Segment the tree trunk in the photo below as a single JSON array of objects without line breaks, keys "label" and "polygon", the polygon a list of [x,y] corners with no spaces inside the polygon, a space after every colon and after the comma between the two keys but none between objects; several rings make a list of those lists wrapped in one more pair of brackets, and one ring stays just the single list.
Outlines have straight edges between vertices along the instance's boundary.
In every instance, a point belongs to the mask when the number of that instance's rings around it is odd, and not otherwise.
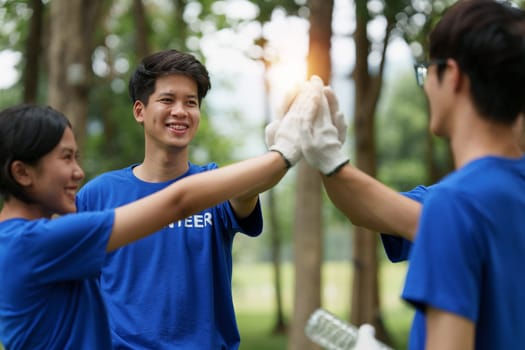
[{"label": "tree trunk", "polygon": [[93,37],[102,7],[102,0],[55,0],[50,2],[51,10],[51,25],[49,59],[48,104],[64,113],[71,121],[76,132],[78,146],[83,150],[87,120],[89,89],[92,75],[91,60],[94,39]]},{"label": "tree trunk", "polygon": [[268,204],[268,217],[271,239],[271,246],[272,262],[274,274],[275,300],[276,304],[275,317],[275,322],[272,334],[284,334],[287,330],[287,325],[285,321],[283,308],[282,295],[281,272],[281,248],[280,231],[277,218],[278,218],[275,197],[275,190],[271,189],[267,192]]},{"label": "tree trunk", "polygon": [[[276,307],[275,314],[275,323],[272,332],[274,334],[285,334],[288,329],[284,316],[281,277],[281,247],[280,230],[278,220],[278,211],[277,204],[275,200],[275,188],[270,188],[267,192],[267,208],[265,221],[269,222],[269,232],[271,239],[271,250],[274,285]],[[264,66],[263,76],[264,84],[264,105],[265,125],[271,122],[270,101],[270,92],[271,88],[268,73],[272,63],[262,55],[260,59]],[[267,50],[266,45],[266,40],[261,38],[258,42],[263,51]]]},{"label": "tree trunk", "polygon": [[173,2],[175,12],[174,13],[174,19],[171,29],[173,33],[179,33],[172,38],[172,44],[175,49],[182,51],[187,51],[186,39],[188,35],[188,28],[183,15],[185,7],[187,4],[187,0],[172,0]]},{"label": "tree trunk", "polygon": [[29,4],[32,10],[32,14],[29,25],[28,38],[27,36],[25,51],[25,67],[23,73],[23,99],[25,103],[36,103],[37,101],[38,84],[39,78],[40,54],[43,48],[42,41],[42,28],[44,7],[41,0],[31,0]]},{"label": "tree trunk", "polygon": [[[295,277],[293,320],[291,324],[291,332],[289,340],[289,350],[319,349],[306,336],[304,330],[308,318],[321,304],[321,290],[322,286],[321,273],[323,245],[322,240],[321,179],[318,172],[303,161],[298,164],[294,236],[294,255]],[[309,4],[311,9],[308,62],[308,76],[315,74],[320,76],[327,85],[330,81],[331,69],[330,51],[332,31],[331,30],[333,5],[333,0],[311,0]]]},{"label": "tree trunk", "polygon": [[321,304],[321,284],[322,241],[321,206],[321,179],[318,171],[312,168],[302,160],[298,165],[294,235],[294,259],[295,273],[294,298],[293,317],[290,330],[289,345],[289,350],[297,350],[318,349],[304,334],[304,328],[309,317]]},{"label": "tree trunk", "polygon": [[149,42],[148,37],[149,31],[149,27],[145,8],[142,0],[133,0],[133,15],[135,26],[135,47],[136,53],[140,59],[144,58],[150,54]]},{"label": "tree trunk", "polygon": [[[379,73],[374,76],[371,75],[368,64],[368,55],[370,51],[370,44],[367,34],[367,26],[369,19],[366,0],[356,0],[356,30],[354,36],[356,47],[356,63],[354,72],[355,90],[354,123],[356,148],[355,165],[363,171],[373,177],[376,177],[376,151],[374,130],[375,126],[375,113],[380,94],[385,56],[390,31],[392,23],[387,24]],[[390,341],[382,321],[380,311],[377,252],[377,234],[361,227],[355,227],[354,235],[353,254],[354,278],[352,288],[352,296],[350,322],[358,326],[364,323],[370,323],[375,327],[377,337],[386,342]]]}]

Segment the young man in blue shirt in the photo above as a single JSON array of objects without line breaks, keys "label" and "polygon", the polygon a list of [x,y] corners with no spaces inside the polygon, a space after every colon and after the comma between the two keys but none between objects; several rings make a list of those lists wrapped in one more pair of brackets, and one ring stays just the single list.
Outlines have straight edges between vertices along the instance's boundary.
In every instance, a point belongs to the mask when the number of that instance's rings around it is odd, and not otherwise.
[{"label": "young man in blue shirt", "polygon": [[[258,194],[267,188],[255,186],[223,202],[193,215],[166,225],[154,235],[112,252],[106,259],[100,277],[101,290],[107,305],[114,349],[226,349],[233,350],[239,347],[240,337],[236,322],[231,290],[232,274],[232,246],[235,235],[240,232],[252,237],[258,236],[262,229],[262,218]],[[120,206],[156,192],[183,179],[217,168],[216,164],[197,165],[189,162],[189,146],[199,127],[201,103],[211,86],[207,70],[193,55],[173,50],[165,50],[153,54],[143,59],[130,78],[129,90],[133,105],[133,117],[144,128],[145,152],[143,162],[105,173],[88,182],[78,193],[77,204],[79,211],[97,211]],[[287,121],[292,122],[316,109],[322,94],[321,80],[310,86],[310,94],[303,95],[303,102],[292,106],[289,112],[296,114]],[[287,141],[285,136],[276,138],[283,148],[279,151],[289,166],[295,164],[300,156],[292,140]]]},{"label": "young man in blue shirt", "polygon": [[[525,277],[515,272],[525,253],[525,157],[515,131],[525,111],[525,12],[508,4],[490,0],[461,0],[448,9],[430,35],[429,54],[430,60],[417,66],[418,82],[424,89],[429,101],[431,132],[450,141],[456,170],[432,187],[415,189],[409,199],[384,186],[349,165],[342,165],[338,128],[326,114],[319,114],[312,123],[302,123],[301,142],[304,157],[324,174],[323,181],[330,198],[355,224],[399,235],[406,240],[383,241],[386,245],[397,244],[397,260],[411,256],[402,297],[416,308],[409,344],[410,349],[512,349],[524,347],[525,337],[522,326],[525,322],[525,301],[521,292],[525,287]],[[408,240],[414,241],[410,251],[407,245]]]}]

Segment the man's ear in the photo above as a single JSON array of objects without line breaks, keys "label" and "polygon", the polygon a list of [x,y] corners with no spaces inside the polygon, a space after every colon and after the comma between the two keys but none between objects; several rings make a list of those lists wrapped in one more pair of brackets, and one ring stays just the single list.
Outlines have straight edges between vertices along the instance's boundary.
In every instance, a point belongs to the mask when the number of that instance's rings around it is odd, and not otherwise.
[{"label": "man's ear", "polygon": [[32,185],[33,181],[31,174],[28,170],[28,165],[20,160],[16,160],[11,163],[10,168],[11,173],[15,181],[21,185],[22,186],[27,187]]},{"label": "man's ear", "polygon": [[450,75],[451,73],[451,78],[453,83],[454,91],[458,91],[465,87],[466,82],[466,75],[464,74],[456,60],[452,59],[448,59],[447,62],[449,73]]},{"label": "man's ear", "polygon": [[145,106],[144,105],[140,100],[136,100],[133,105],[133,114],[135,119],[139,124],[143,124],[144,120],[144,116],[143,115]]}]

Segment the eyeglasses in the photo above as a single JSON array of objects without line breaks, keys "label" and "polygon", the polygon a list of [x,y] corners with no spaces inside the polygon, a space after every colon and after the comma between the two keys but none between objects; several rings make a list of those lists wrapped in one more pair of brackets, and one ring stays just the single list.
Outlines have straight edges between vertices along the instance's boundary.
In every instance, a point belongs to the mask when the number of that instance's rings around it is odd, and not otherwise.
[{"label": "eyeglasses", "polygon": [[436,60],[431,60],[427,62],[422,62],[414,64],[416,79],[418,86],[423,87],[427,76],[428,70],[430,66],[435,64],[439,66],[445,66],[447,61],[448,60],[442,59],[434,59]]}]

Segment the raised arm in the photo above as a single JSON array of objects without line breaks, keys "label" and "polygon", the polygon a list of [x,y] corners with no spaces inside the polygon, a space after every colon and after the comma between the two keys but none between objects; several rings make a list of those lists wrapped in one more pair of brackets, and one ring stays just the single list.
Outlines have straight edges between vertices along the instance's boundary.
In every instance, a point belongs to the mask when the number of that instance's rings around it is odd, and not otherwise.
[{"label": "raised arm", "polygon": [[254,191],[262,192],[273,186],[285,175],[288,168],[284,159],[278,152],[268,152],[266,154],[217,169],[191,176],[180,180],[162,190],[151,195],[116,209],[113,230],[108,243],[107,251],[111,251],[148,235],[171,223],[179,220],[234,197],[241,197]]},{"label": "raised arm", "polygon": [[342,152],[342,145],[346,136],[346,125],[343,114],[339,112],[338,102],[334,93],[330,88],[325,88],[325,99],[322,103],[318,113],[312,120],[304,119],[301,125],[301,147],[305,159],[322,173],[324,186],[332,202],[356,225],[365,227],[375,231],[396,234],[406,239],[413,240],[417,229],[421,208],[421,204],[403,196],[377,180],[349,164],[349,157]]},{"label": "raised arm", "polygon": [[337,208],[343,212],[353,224],[379,232],[395,234],[412,241],[415,236],[421,209],[421,204],[402,195],[351,165],[347,164],[332,175],[322,177],[324,186],[331,200]]}]

